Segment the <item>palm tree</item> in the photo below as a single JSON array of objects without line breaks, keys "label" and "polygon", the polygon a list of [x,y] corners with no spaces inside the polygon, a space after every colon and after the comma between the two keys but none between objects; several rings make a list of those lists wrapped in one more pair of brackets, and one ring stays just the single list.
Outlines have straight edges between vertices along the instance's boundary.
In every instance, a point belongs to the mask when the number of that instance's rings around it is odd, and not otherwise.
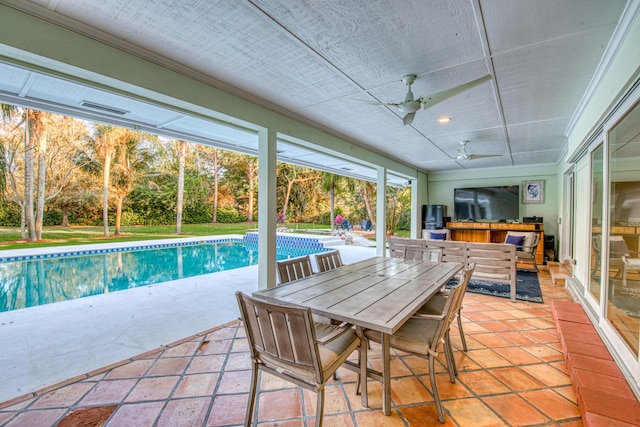
[{"label": "palm tree", "polygon": [[137,179],[140,175],[148,170],[153,156],[150,150],[140,144],[146,134],[135,131],[130,131],[115,148],[112,176],[112,184],[115,191],[116,199],[116,209],[115,228],[114,235],[119,237],[121,223],[123,202],[125,198],[132,192],[135,187]]},{"label": "palm tree", "polygon": [[189,146],[189,142],[182,140],[176,141],[177,146],[178,164],[178,177],[177,200],[176,230],[176,235],[181,233],[183,207],[184,189],[184,176],[186,156]]},{"label": "palm tree", "polygon": [[[100,124],[95,124],[95,134],[91,141],[90,148],[92,152],[88,154],[89,162],[88,167],[97,170],[96,166],[101,164],[102,168],[103,194],[103,216],[104,236],[109,237],[108,219],[109,205],[108,200],[111,169],[111,164],[116,154],[116,150],[129,144],[137,145],[143,138],[143,133],[129,129],[122,128],[110,125]],[[119,172],[124,180],[123,183],[128,181],[127,174],[127,155],[121,154],[124,156],[121,160],[126,164],[120,166],[121,171]],[[117,218],[118,226],[119,229],[119,218]]]},{"label": "palm tree", "polygon": [[342,176],[326,172],[322,172],[321,179],[321,187],[323,191],[329,192],[330,202],[330,224],[332,233],[335,229],[335,198],[336,194],[339,190],[344,177]]}]

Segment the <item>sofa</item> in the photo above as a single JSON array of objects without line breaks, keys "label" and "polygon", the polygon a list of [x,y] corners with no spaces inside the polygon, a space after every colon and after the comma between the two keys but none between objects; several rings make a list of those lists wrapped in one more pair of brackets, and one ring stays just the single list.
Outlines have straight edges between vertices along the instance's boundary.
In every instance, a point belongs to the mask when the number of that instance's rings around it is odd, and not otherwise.
[{"label": "sofa", "polygon": [[472,277],[483,280],[490,280],[510,285],[510,299],[515,302],[516,288],[516,245],[501,243],[481,243],[446,240],[414,239],[392,237],[388,239],[390,257],[403,258],[405,246],[439,248],[443,251],[442,262],[459,262],[466,266],[472,263],[477,264]]}]

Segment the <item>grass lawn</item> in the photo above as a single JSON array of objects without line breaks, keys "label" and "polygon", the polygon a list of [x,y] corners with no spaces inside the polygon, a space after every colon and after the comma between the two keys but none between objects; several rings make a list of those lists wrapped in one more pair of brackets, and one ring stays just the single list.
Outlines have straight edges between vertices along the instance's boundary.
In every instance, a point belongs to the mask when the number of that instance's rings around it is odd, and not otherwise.
[{"label": "grass lawn", "polygon": [[[150,240],[183,237],[205,236],[235,234],[244,234],[249,231],[257,231],[257,221],[252,223],[216,224],[190,224],[182,226],[182,234],[178,235],[175,232],[175,225],[163,226],[121,226],[121,236],[113,236],[113,227],[110,228],[110,237],[105,238],[103,234],[103,226],[44,227],[41,241],[35,242],[26,242],[21,240],[19,227],[0,227],[0,250],[19,249],[52,246],[62,246],[110,242],[114,241],[121,242]],[[286,224],[291,229],[314,229],[329,228],[318,224]]]}]

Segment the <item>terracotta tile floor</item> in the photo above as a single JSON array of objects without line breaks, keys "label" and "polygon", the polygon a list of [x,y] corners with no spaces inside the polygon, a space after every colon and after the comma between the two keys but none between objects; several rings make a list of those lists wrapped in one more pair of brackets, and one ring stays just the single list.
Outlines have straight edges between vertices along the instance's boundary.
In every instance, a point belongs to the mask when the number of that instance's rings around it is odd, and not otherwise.
[{"label": "terracotta tile floor", "polygon": [[[241,323],[233,322],[123,362],[49,388],[38,393],[0,404],[0,425],[15,427],[92,425],[119,426],[234,426],[243,424],[249,388],[250,367],[247,343]],[[465,296],[463,316],[469,351],[462,353],[457,331],[452,332],[459,375],[455,384],[450,383],[443,363],[437,366],[439,389],[447,412],[445,425],[474,427],[513,425],[554,426],[582,426],[578,409],[549,305],[552,300],[569,300],[563,287],[551,285],[549,274],[543,271],[540,277],[545,304],[518,302],[470,293]],[[355,373],[340,369],[340,380],[331,382],[326,390],[325,426],[420,426],[439,425],[430,388],[426,360],[411,355],[396,354],[392,362],[392,415],[386,418],[381,411],[381,388],[379,382],[369,381],[370,408],[363,408],[355,391]],[[269,375],[262,374],[256,426],[312,426],[315,412],[315,395]],[[374,345],[370,352],[370,365],[380,367],[380,349]],[[92,424],[73,423],[92,420]]]}]

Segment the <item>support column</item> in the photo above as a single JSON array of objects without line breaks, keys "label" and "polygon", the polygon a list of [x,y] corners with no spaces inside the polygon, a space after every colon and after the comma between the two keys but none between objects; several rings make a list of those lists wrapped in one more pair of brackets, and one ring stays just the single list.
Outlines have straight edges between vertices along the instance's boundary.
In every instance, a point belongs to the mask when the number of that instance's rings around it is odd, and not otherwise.
[{"label": "support column", "polygon": [[277,216],[276,201],[276,182],[277,136],[275,130],[263,128],[259,131],[258,168],[258,257],[258,289],[273,288],[276,284],[276,221]]},{"label": "support column", "polygon": [[386,183],[387,169],[383,167],[378,167],[377,172],[376,210],[376,256],[386,256]]},{"label": "support column", "polygon": [[422,221],[422,206],[427,203],[427,194],[428,190],[427,185],[427,179],[426,174],[419,172],[417,174],[417,178],[411,180],[411,224],[410,237],[414,239],[418,238],[422,238],[422,230],[423,226]]}]

